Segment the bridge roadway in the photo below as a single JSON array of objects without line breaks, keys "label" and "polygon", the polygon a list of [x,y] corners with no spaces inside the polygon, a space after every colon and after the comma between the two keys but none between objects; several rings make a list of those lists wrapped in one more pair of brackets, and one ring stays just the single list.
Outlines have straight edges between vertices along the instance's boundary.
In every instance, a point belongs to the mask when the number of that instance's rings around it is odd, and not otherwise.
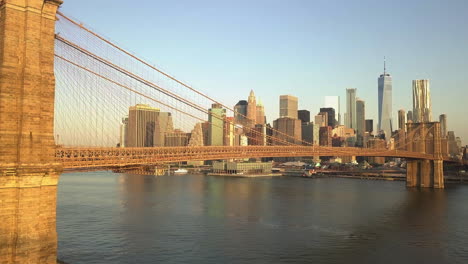
[{"label": "bridge roadway", "polygon": [[[59,147],[56,151],[56,159],[63,164],[64,170],[100,168],[115,168],[136,165],[147,165],[185,161],[219,160],[226,159],[249,158],[276,157],[302,157],[325,156],[351,156],[396,157],[415,159],[423,159],[430,160],[443,159],[430,154],[401,150],[378,149],[347,147],[302,146],[239,146],[235,147],[223,146],[202,146],[198,147],[157,147],[135,148],[93,147]],[[451,161],[447,157],[442,160]]]}]

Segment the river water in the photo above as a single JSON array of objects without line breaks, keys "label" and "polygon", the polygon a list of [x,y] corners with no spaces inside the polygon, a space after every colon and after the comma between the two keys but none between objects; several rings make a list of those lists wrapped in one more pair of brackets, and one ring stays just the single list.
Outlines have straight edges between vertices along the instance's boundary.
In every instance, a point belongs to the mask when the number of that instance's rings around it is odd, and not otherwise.
[{"label": "river water", "polygon": [[160,177],[102,172],[62,174],[58,190],[57,227],[59,242],[59,259],[71,264],[92,263],[316,263],[468,263],[468,185],[449,186],[444,190],[416,190],[406,189],[404,182],[395,182],[333,178],[315,179],[282,177],[266,178],[235,178],[193,175]]}]

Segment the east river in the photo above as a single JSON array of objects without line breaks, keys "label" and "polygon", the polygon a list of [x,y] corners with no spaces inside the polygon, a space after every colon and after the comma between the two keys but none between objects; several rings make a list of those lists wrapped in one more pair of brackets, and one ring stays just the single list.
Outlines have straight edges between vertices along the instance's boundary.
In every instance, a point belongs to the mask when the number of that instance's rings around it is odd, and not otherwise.
[{"label": "east river", "polygon": [[444,190],[415,190],[407,189],[404,182],[395,182],[333,178],[315,179],[282,177],[270,178],[234,178],[192,175],[160,177],[99,172],[65,174],[61,176],[58,190],[57,227],[59,242],[59,259],[71,264],[118,263],[304,263],[468,263],[468,185],[450,185]]}]

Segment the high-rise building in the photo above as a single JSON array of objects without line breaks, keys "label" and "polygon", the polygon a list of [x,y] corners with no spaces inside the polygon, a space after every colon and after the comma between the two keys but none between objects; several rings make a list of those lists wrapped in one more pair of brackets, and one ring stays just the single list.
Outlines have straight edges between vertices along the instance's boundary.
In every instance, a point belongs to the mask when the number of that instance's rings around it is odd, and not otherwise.
[{"label": "high-rise building", "polygon": [[204,146],[203,137],[202,123],[196,123],[192,131],[191,132],[190,140],[189,141],[188,146]]},{"label": "high-rise building", "polygon": [[220,104],[212,104],[212,108],[209,109],[208,120],[209,124],[208,135],[208,145],[213,146],[224,146],[224,121],[226,114],[226,109],[223,109]]},{"label": "high-rise building", "polygon": [[386,72],[385,61],[384,63],[384,73],[379,76],[378,81],[378,126],[377,133],[383,131],[388,139],[391,137],[392,133],[392,79],[391,75]]},{"label": "high-rise building", "polygon": [[335,120],[336,115],[335,113],[335,109],[331,107],[323,107],[325,108],[320,108],[320,112],[323,113],[327,113],[327,125],[332,127],[333,128],[337,125],[336,118]]},{"label": "high-rise building", "polygon": [[253,91],[254,90],[251,90],[248,99],[247,110],[247,114],[248,122],[249,126],[253,127],[255,125],[257,117],[257,107],[255,95]]},{"label": "high-rise building", "polygon": [[440,124],[441,128],[441,136],[443,137],[447,137],[447,116],[445,114],[441,114],[439,117]]},{"label": "high-rise building", "polygon": [[357,128],[356,123],[356,88],[349,88],[347,89],[346,90],[346,111],[347,109],[346,116],[346,122],[345,126],[355,129]]},{"label": "high-rise building", "polygon": [[298,118],[303,122],[301,123],[306,123],[310,122],[310,111],[306,110],[299,110],[298,113]]},{"label": "high-rise building", "polygon": [[286,117],[289,118],[297,119],[298,118],[297,113],[298,115],[298,98],[294,96],[290,95],[281,95],[280,98],[280,118]]},{"label": "high-rise building", "polygon": [[413,122],[417,123],[428,122],[432,122],[432,113],[431,98],[430,93],[429,80],[413,80],[412,84],[413,86]]},{"label": "high-rise building", "polygon": [[261,100],[259,100],[256,109],[256,124],[265,125],[266,123],[266,119],[265,115],[264,106]]},{"label": "high-rise building", "polygon": [[358,145],[362,146],[363,139],[365,131],[365,101],[359,98],[356,101],[356,123],[357,141]]},{"label": "high-rise building", "polygon": [[332,146],[332,128],[329,126],[323,126],[325,127],[320,127],[319,132],[319,145],[322,146]]},{"label": "high-rise building", "polygon": [[313,139],[314,133],[314,123],[310,122],[302,122],[302,137],[303,145],[312,145],[314,142],[314,137]]},{"label": "high-rise building", "polygon": [[317,127],[322,127],[327,125],[326,115],[329,115],[326,113],[320,114],[319,112],[319,114],[315,116],[314,121],[315,125],[319,126]]},{"label": "high-rise building", "polygon": [[235,123],[237,124],[246,125],[247,112],[247,108],[248,102],[245,100],[240,100],[234,107],[234,113]]},{"label": "high-rise building", "polygon": [[224,128],[223,132],[224,136],[224,146],[234,146],[235,134],[235,129],[234,118],[232,117],[225,117]]},{"label": "high-rise building", "polygon": [[324,108],[333,108],[335,111],[335,126],[340,125],[341,125],[340,98],[340,96],[325,96],[325,101]]},{"label": "high-rise building", "polygon": [[458,155],[459,155],[459,149],[457,145],[457,142],[456,137],[454,131],[448,131],[447,133],[448,147],[448,151],[451,156],[454,157]]},{"label": "high-rise building", "polygon": [[127,144],[128,138],[128,117],[124,117],[126,118],[122,118],[122,123],[120,127],[120,137],[119,146],[122,147],[126,147],[128,143]]},{"label": "high-rise building", "polygon": [[398,112],[398,129],[401,131],[406,131],[406,115],[405,110],[401,109]]},{"label": "high-rise building", "polygon": [[173,126],[171,113],[166,112],[162,112],[157,108],[150,107],[149,105],[143,104],[138,104],[129,108],[128,127],[128,134],[127,141],[128,147],[154,147],[165,146],[165,134],[173,131]]},{"label": "high-rise building", "polygon": [[[301,120],[287,117],[281,117],[273,121],[273,126],[275,130],[273,132],[273,137],[295,144],[300,144],[302,139],[301,128]],[[283,145],[286,143],[277,142],[273,142],[274,145]],[[296,112],[297,115],[297,109]]]},{"label": "high-rise building", "polygon": [[410,109],[407,113],[407,122],[411,122],[409,121],[413,122],[413,113]]},{"label": "high-rise building", "polygon": [[373,123],[373,119],[366,119],[365,122],[366,122],[365,127],[366,125],[365,130],[365,131],[369,133],[370,134],[374,133],[373,132],[373,127],[374,127]]}]

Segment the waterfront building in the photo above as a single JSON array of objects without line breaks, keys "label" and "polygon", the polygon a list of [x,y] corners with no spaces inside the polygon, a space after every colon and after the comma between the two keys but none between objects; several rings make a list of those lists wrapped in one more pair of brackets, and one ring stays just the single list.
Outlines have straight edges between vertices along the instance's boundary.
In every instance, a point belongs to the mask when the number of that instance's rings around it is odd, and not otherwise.
[{"label": "waterfront building", "polygon": [[297,119],[298,117],[298,98],[294,96],[290,95],[281,95],[280,98],[280,118],[288,118]]},{"label": "waterfront building", "polygon": [[298,113],[298,119],[300,119],[302,123],[306,123],[310,122],[310,111],[306,110],[299,110]]},{"label": "waterfront building", "polygon": [[212,108],[209,109],[208,120],[209,124],[208,135],[208,146],[224,146],[224,125],[226,113],[226,109],[223,109],[220,104],[212,104]]},{"label": "waterfront building", "polygon": [[378,81],[378,127],[377,132],[380,134],[382,130],[385,134],[387,139],[391,138],[392,130],[392,86],[392,79],[391,75],[386,72],[385,60],[384,63],[384,73],[379,76]]},{"label": "waterfront building", "polygon": [[373,127],[374,127],[373,123],[373,119],[366,119],[365,122],[365,131],[369,133],[369,134],[373,134]]},{"label": "waterfront building", "polygon": [[357,138],[357,142],[359,146],[362,146],[363,139],[365,131],[365,101],[359,98],[356,101],[356,128]]},{"label": "waterfront building", "polygon": [[406,115],[405,110],[401,109],[398,112],[398,129],[401,131],[406,131]]},{"label": "waterfront building", "polygon": [[[301,130],[301,120],[287,117],[281,117],[273,121],[274,132],[273,130],[273,137],[295,144],[300,144],[302,139]],[[275,145],[284,145],[285,143],[278,142],[274,142]],[[296,114],[297,116],[297,109]]]},{"label": "waterfront building", "polygon": [[413,122],[418,123],[427,122],[431,122],[432,118],[432,113],[431,98],[430,93],[429,80],[413,80],[412,84],[413,86]]},{"label": "waterfront building", "polygon": [[173,126],[171,113],[165,112],[160,112],[160,109],[151,107],[151,106],[144,104],[138,104],[129,108],[128,127],[128,137],[127,139],[128,147],[156,147],[165,146],[165,134],[173,131]]},{"label": "waterfront building", "polygon": [[340,98],[340,96],[325,96],[325,101],[324,108],[332,108],[335,110],[335,114],[334,118],[335,122],[334,126],[341,125]]},{"label": "waterfront building", "polygon": [[235,123],[237,124],[246,125],[247,112],[247,108],[248,102],[245,100],[240,100],[234,107],[234,115]]},{"label": "waterfront building", "polygon": [[272,172],[272,162],[235,162],[217,161],[213,161],[213,172],[215,173],[239,175],[258,174],[266,174]]},{"label": "waterfront building", "polygon": [[345,126],[355,129],[357,128],[356,123],[356,88],[350,88],[346,89],[346,109],[347,111],[345,115]]},{"label": "waterfront building", "polygon": [[441,130],[441,137],[445,138],[446,136],[447,138],[447,116],[445,114],[441,114],[439,117],[439,119]]},{"label": "waterfront building", "polygon": [[325,108],[320,108],[320,113],[327,113],[327,125],[332,127],[333,129],[337,124],[335,123],[337,123],[335,118],[336,114],[335,113],[335,109],[330,107],[323,107]]}]

